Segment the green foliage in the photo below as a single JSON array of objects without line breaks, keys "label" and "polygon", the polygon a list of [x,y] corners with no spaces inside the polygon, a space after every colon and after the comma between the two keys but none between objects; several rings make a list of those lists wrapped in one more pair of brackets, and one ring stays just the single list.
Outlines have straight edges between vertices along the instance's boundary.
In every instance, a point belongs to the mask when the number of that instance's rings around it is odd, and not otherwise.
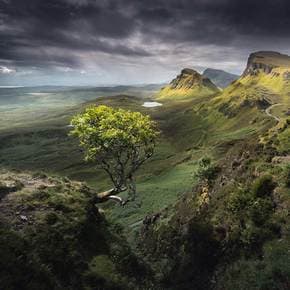
[{"label": "green foliage", "polygon": [[[192,181],[189,177],[196,165],[196,160],[207,153],[222,161],[227,152],[236,150],[236,141],[249,143],[257,140],[257,136],[270,126],[275,121],[265,116],[265,112],[250,108],[245,101],[242,108],[239,102],[244,100],[247,95],[254,99],[265,92],[261,90],[254,94],[257,89],[241,88],[237,93],[228,91],[228,98],[224,97],[223,102],[234,104],[229,108],[229,113],[234,111],[235,117],[228,119],[214,109],[216,98],[203,97],[190,102],[164,102],[163,106],[157,109],[142,109],[143,100],[131,97],[111,97],[98,99],[95,103],[124,108],[134,111],[150,112],[152,118],[158,121],[163,133],[155,155],[138,173],[140,208],[128,206],[124,209],[117,207],[112,209],[109,205],[103,205],[107,216],[126,224],[129,236],[142,225],[142,220],[148,213],[158,212],[165,206],[176,203],[176,199],[192,188]],[[116,264],[121,260],[108,250],[111,245],[121,244],[112,237],[104,237],[105,229],[99,224],[86,222],[84,207],[86,203],[67,188],[63,194],[63,183],[50,191],[44,188],[34,192],[33,198],[23,201],[23,205],[28,208],[40,209],[37,215],[43,226],[33,223],[34,231],[29,236],[34,242],[35,249],[27,248],[27,242],[22,246],[11,243],[10,253],[5,247],[1,253],[0,258],[10,256],[11,282],[16,277],[18,289],[31,278],[30,273],[37,275],[37,269],[46,274],[40,277],[49,288],[53,288],[46,277],[57,263],[59,269],[68,267],[71,277],[81,280],[80,273],[75,273],[76,266],[74,260],[86,265],[85,279],[89,288],[112,286],[116,278],[124,276]],[[68,120],[81,108],[79,106],[69,110],[43,114],[33,122],[26,117],[26,121],[20,121],[14,112],[1,126],[9,128],[9,132],[1,131],[1,165],[6,167],[22,169],[43,170],[69,176],[78,180],[86,180],[101,190],[108,188],[107,178],[100,172],[95,172],[94,164],[80,162],[81,154],[74,139],[66,137]],[[274,206],[270,196],[256,195],[251,187],[247,187],[249,173],[246,168],[241,177],[234,173],[225,176],[240,190],[231,189],[230,202],[225,210],[223,205],[227,200],[228,194],[219,195],[219,184],[214,184],[213,202],[210,207],[208,214],[218,211],[221,217],[221,228],[226,232],[229,226],[229,235],[235,247],[246,247],[246,251],[253,260],[256,253],[260,254],[261,244],[272,237],[275,230],[272,222]],[[186,246],[186,253],[183,249],[184,240],[180,240],[180,248],[172,255],[176,238],[176,228],[166,227],[167,235],[162,238],[168,247],[171,256],[176,257],[180,253],[176,266],[185,265],[180,272],[172,271],[171,279],[173,283],[176,277],[189,281],[200,279],[200,271],[207,271],[208,267],[207,263],[212,261],[215,253],[207,250],[208,238],[212,238],[211,232],[206,239],[196,227],[187,229],[187,218],[182,221],[175,219],[176,224],[184,223],[183,233],[187,234],[189,238],[194,237]],[[229,279],[236,285],[222,289],[276,289],[270,286],[279,284],[289,276],[287,254],[290,249],[286,247],[282,249],[280,258],[276,255],[262,263],[252,260],[247,264],[243,264],[237,273]],[[273,264],[271,272],[277,282],[263,288],[253,280]],[[279,150],[287,155],[289,150],[289,129],[282,132],[275,131],[278,141]],[[29,256],[23,255],[21,251],[14,251],[20,247],[31,251],[37,259],[40,253],[44,269]],[[277,206],[277,212],[282,208],[285,213],[284,223],[288,223],[288,200]],[[78,230],[83,229],[76,244],[70,242]],[[104,263],[107,277],[115,277],[111,281],[105,280],[101,268]],[[210,255],[201,255],[200,263],[194,264],[196,254],[204,252]],[[279,186],[277,192],[283,194],[286,199],[289,192]],[[178,212],[190,218],[190,209],[182,209]],[[200,179],[204,180],[212,175],[201,171]],[[28,263],[23,263],[23,259],[32,260],[34,266],[30,269]],[[267,163],[267,168],[258,172],[266,172],[276,164]],[[3,258],[1,267],[5,268],[10,262]],[[257,155],[266,157],[267,152],[258,151]],[[272,173],[278,182],[281,173]],[[12,126],[22,126],[27,128],[12,130]],[[248,249],[257,244],[256,251],[249,252]],[[210,275],[205,275],[201,280],[210,281]],[[194,269],[194,275],[188,276],[189,269]],[[36,289],[45,289],[42,282]],[[119,267],[127,271],[122,261]],[[199,169],[209,167],[205,162]],[[152,250],[159,247],[152,242]],[[231,257],[226,256],[227,262],[232,262]],[[168,267],[168,262],[164,260],[164,268]],[[243,279],[236,278],[243,272]],[[96,93],[92,91],[90,95],[95,98]],[[205,110],[200,110],[200,103],[204,106]],[[56,249],[56,257],[50,254]],[[172,211],[177,211],[175,207],[169,206]],[[237,240],[232,239],[237,232]],[[120,287],[121,283],[120,279],[116,287]],[[0,238],[3,242],[6,233]],[[105,259],[93,259],[100,256]],[[136,277],[143,271],[137,271]],[[20,261],[17,266],[13,261]],[[52,210],[47,212],[47,206]],[[11,242],[5,241],[6,245]]]},{"label": "green foliage", "polygon": [[273,216],[275,206],[271,196],[272,192],[276,185],[273,181],[272,177],[268,175],[264,175],[256,180],[250,190],[246,190],[241,188],[231,193],[228,199],[227,205],[226,207],[229,214],[229,221],[231,225],[231,238],[237,242],[242,244],[246,249],[257,251],[264,241],[273,237],[277,234],[277,226],[272,220],[272,214]]},{"label": "green foliage", "polygon": [[152,156],[154,149],[157,135],[158,135],[154,122],[150,120],[150,116],[145,116],[138,112],[133,112],[122,109],[116,109],[105,106],[91,107],[86,109],[85,112],[74,117],[71,122],[74,128],[71,133],[79,138],[80,142],[80,146],[84,148],[86,160],[95,162],[99,167],[108,173],[115,187],[119,191],[123,186],[127,186],[128,180],[132,181],[132,176],[135,172],[146,160]]},{"label": "green foliage", "polygon": [[257,179],[253,185],[253,192],[255,196],[260,197],[270,196],[276,185],[271,175],[264,175]]},{"label": "green foliage", "polygon": [[256,226],[262,225],[269,219],[274,210],[274,206],[272,201],[268,198],[257,198],[250,204],[249,211],[249,217],[253,222]]},{"label": "green foliage", "polygon": [[289,241],[275,241],[267,244],[264,248],[264,252],[263,259],[248,259],[250,260],[241,259],[229,266],[223,275],[220,276],[220,280],[218,282],[218,289],[237,290],[242,290],[246,289],[253,290],[259,289],[268,290],[283,290],[289,288],[290,280],[290,266],[289,245]]},{"label": "green foliage", "polygon": [[285,183],[286,187],[290,188],[290,164],[288,164],[285,168]]},{"label": "green foliage", "polygon": [[238,191],[232,193],[229,199],[227,206],[228,209],[235,217],[245,219],[249,218],[253,223],[259,225],[263,224],[267,220],[268,220],[270,216],[273,212],[273,202],[268,198],[262,198],[256,197],[252,192],[240,190],[236,190]]},{"label": "green foliage", "polygon": [[208,157],[202,157],[198,162],[198,166],[194,173],[194,177],[196,177],[201,183],[201,181],[205,181],[209,183],[209,184],[214,180],[216,176],[219,171],[219,168],[213,164],[212,165],[212,160]]},{"label": "green foliage", "polygon": [[155,140],[157,135],[154,122],[150,120],[149,116],[145,116],[138,112],[132,112],[121,109],[115,109],[105,106],[98,106],[86,109],[85,113],[78,115],[72,119],[71,124],[75,127],[70,133],[79,137],[81,146],[85,149],[85,158],[89,161],[102,161],[102,158],[113,158],[109,156],[110,152],[114,157],[118,151],[120,154],[122,150],[126,150],[129,154],[133,155],[134,151],[139,147],[144,147],[145,155],[150,155],[155,144]]},{"label": "green foliage", "polygon": [[229,200],[227,204],[227,207],[230,212],[236,216],[241,215],[243,215],[245,210],[247,210],[249,207],[251,203],[252,205],[254,198],[253,200],[253,195],[249,192],[246,191],[246,192],[241,189],[240,189],[232,193],[231,194]]},{"label": "green foliage", "polygon": [[277,138],[279,142],[278,146],[277,146],[280,153],[285,155],[290,153],[290,125],[288,124],[287,123],[287,128],[283,129],[285,130],[279,133]]},{"label": "green foliage", "polygon": [[31,247],[23,237],[16,232],[10,230],[0,225],[0,281],[1,289],[10,289],[37,290],[41,289],[45,290],[54,289],[60,289],[55,282],[48,267],[40,262],[32,251]]}]

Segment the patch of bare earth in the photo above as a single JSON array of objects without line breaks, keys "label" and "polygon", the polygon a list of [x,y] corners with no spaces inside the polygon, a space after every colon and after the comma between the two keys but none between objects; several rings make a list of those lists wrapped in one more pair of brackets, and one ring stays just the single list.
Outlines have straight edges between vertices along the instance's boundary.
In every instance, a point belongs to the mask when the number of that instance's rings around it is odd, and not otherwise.
[{"label": "patch of bare earth", "polygon": [[[35,177],[31,175],[27,174],[19,174],[8,172],[0,172],[0,223],[8,224],[9,225],[16,229],[21,229],[27,225],[33,224],[35,220],[35,208],[29,203],[25,202],[26,198],[32,195],[36,192],[42,190],[46,189],[50,187],[56,187],[57,184],[44,175],[43,177],[39,176]],[[37,208],[37,212],[46,211],[48,208],[45,204]]]}]

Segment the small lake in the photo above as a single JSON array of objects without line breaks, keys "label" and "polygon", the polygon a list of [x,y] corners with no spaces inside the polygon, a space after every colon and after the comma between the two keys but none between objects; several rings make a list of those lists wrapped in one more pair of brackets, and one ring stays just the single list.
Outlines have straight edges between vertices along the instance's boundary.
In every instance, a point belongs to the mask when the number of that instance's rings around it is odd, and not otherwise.
[{"label": "small lake", "polygon": [[150,108],[161,106],[162,106],[162,104],[157,102],[143,102],[145,103],[141,106],[145,107]]}]

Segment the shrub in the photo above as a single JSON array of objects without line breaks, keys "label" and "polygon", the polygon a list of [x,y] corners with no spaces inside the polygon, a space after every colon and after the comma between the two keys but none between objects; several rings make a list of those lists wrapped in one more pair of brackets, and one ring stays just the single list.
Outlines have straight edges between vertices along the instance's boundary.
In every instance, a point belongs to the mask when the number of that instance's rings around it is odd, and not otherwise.
[{"label": "shrub", "polygon": [[209,157],[202,157],[198,162],[198,167],[194,173],[194,175],[198,180],[199,181],[205,181],[209,183],[211,183],[216,177],[219,171],[219,167],[214,165]]},{"label": "shrub", "polygon": [[270,196],[276,186],[276,184],[273,180],[272,176],[267,174],[268,175],[264,175],[257,179],[256,180],[253,185],[253,189],[252,187],[253,192],[256,197],[261,197]]},{"label": "shrub", "polygon": [[257,225],[261,225],[265,223],[270,217],[274,210],[273,203],[270,199],[266,198],[268,199],[257,198],[251,205],[249,209],[249,216],[253,222]]},{"label": "shrub", "polygon": [[52,225],[56,223],[58,219],[58,218],[57,214],[53,212],[49,212],[45,217],[45,219],[47,223],[47,224]]},{"label": "shrub", "polygon": [[[266,196],[262,197],[257,197],[256,192],[239,189],[230,194],[227,204],[228,217],[228,221],[230,224],[230,240],[238,242],[248,251],[251,250],[255,252],[259,251],[259,247],[268,239],[273,238],[277,233],[277,228],[275,228],[271,222],[272,215],[274,211],[274,204],[270,197]],[[260,187],[256,187],[257,190],[259,193]],[[260,179],[261,185],[265,185]]]},{"label": "shrub", "polygon": [[236,215],[240,214],[251,205],[253,201],[253,197],[251,193],[250,192],[246,192],[242,190],[238,190],[232,193],[231,194],[227,205],[227,209],[233,214]]},{"label": "shrub", "polygon": [[269,290],[273,289],[280,290],[289,289],[290,281],[290,255],[288,254],[289,248],[289,241],[274,241],[267,244],[264,248],[264,259],[239,260],[228,266],[226,270],[218,279],[218,289],[240,290],[244,289],[253,290],[260,289]]},{"label": "shrub", "polygon": [[285,183],[286,187],[290,188],[290,164],[288,164],[285,169]]}]

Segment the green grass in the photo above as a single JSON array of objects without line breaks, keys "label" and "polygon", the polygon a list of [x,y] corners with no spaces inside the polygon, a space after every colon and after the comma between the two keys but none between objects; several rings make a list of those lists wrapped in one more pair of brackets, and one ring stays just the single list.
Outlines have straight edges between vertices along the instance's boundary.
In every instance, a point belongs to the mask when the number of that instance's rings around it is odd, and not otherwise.
[{"label": "green grass", "polygon": [[140,180],[138,183],[137,192],[138,196],[136,201],[131,206],[130,204],[126,207],[110,207],[108,213],[113,221],[119,221],[126,226],[131,226],[143,220],[144,216],[158,212],[174,203],[179,198],[191,189],[194,183],[194,180],[192,176],[195,165],[191,162],[179,164],[170,170],[163,172],[159,175],[152,175]]}]

